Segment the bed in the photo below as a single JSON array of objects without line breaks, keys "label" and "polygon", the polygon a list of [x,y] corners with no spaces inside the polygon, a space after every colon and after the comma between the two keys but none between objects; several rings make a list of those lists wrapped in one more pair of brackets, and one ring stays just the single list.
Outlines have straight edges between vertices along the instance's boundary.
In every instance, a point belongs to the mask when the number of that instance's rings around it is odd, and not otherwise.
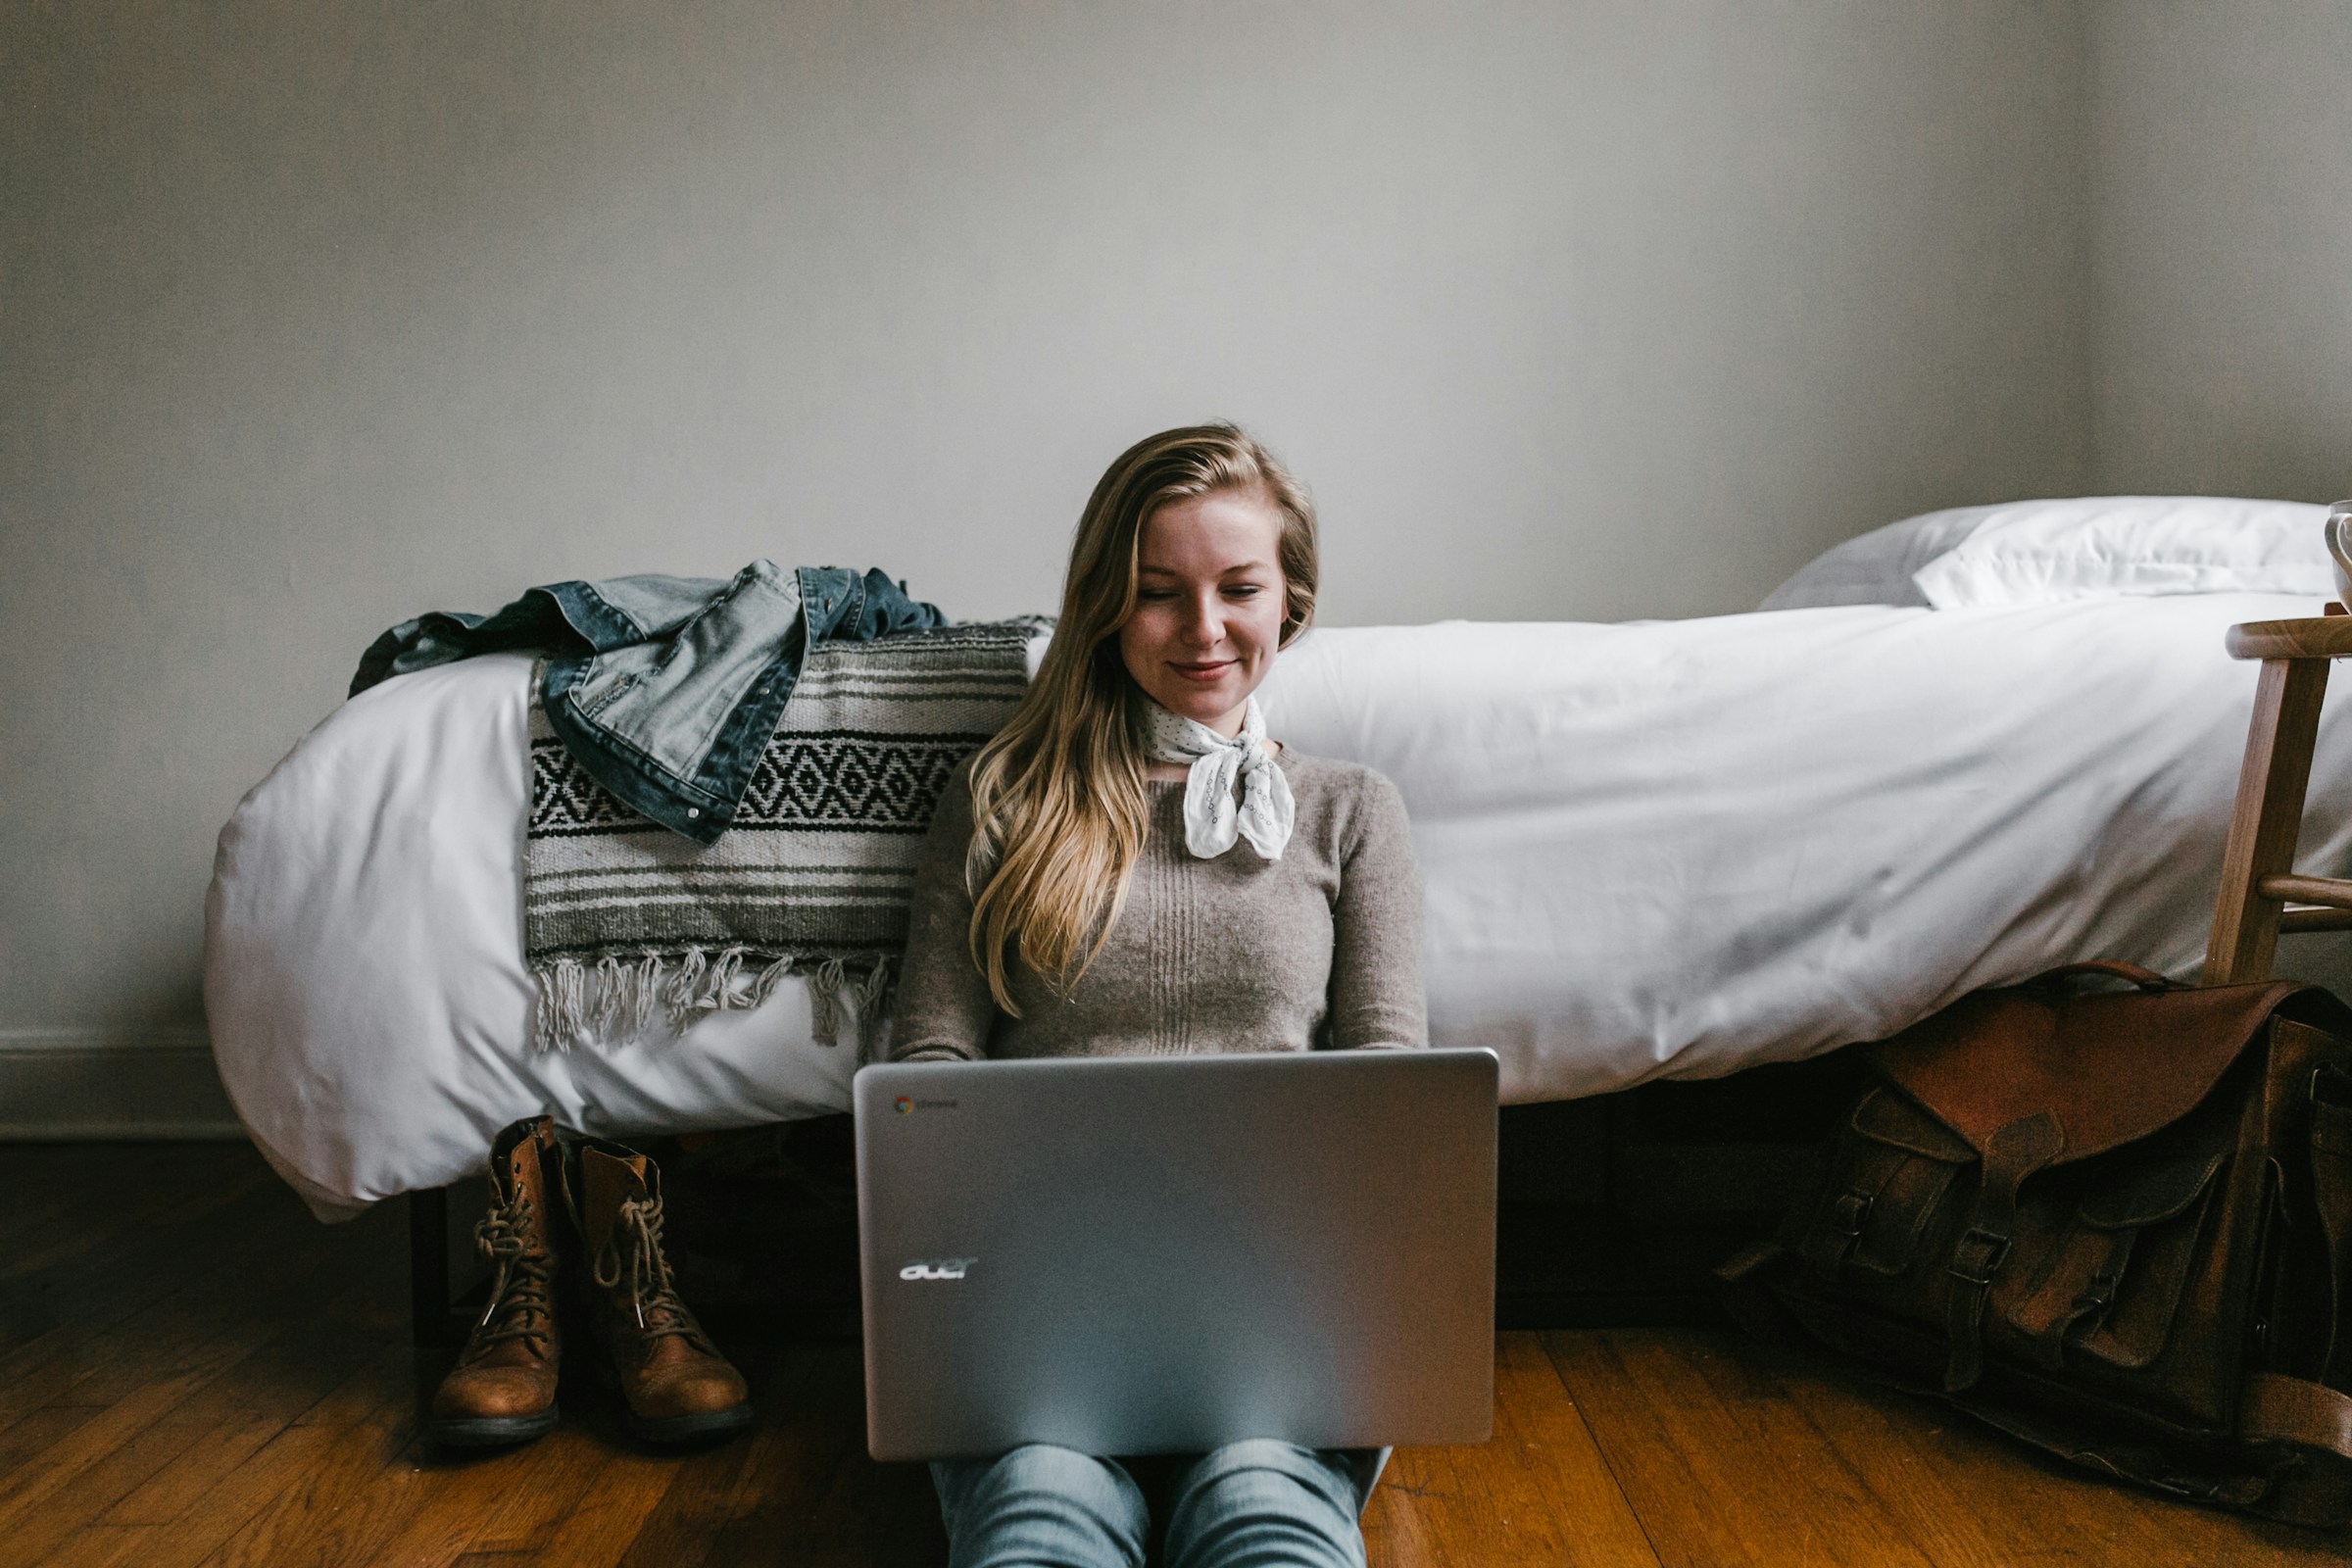
[{"label": "bed", "polygon": [[[2174,531],[2194,544],[2227,534],[2219,563],[2163,559],[2151,590],[2111,559],[2072,576],[2027,549],[2007,583],[1960,551],[2012,538],[1997,508],[1952,537],[1910,520],[1823,557],[1756,613],[1627,624],[1464,622],[1316,630],[1283,657],[1263,695],[1275,733],[1300,750],[1368,762],[1396,780],[1409,809],[1426,891],[1424,967],[1434,1043],[1495,1049],[1506,1102],[1575,1099],[1669,1076],[1711,1077],[1887,1035],[1961,995],[2082,957],[2123,957],[2191,978],[2202,955],[2255,677],[2221,646],[2230,623],[2313,614],[2328,591],[2325,559],[2294,537],[2320,511],[2278,504],[2169,502]],[[208,911],[206,1002],[221,1080],[264,1154],[324,1219],[476,1172],[495,1129],[543,1108],[583,1129],[619,1137],[784,1121],[847,1108],[856,1047],[814,1044],[808,991],[788,983],[758,1007],[552,1053],[533,1049],[518,880],[530,661],[496,655],[391,680],[336,710],[248,795],[222,832]],[[2341,866],[2352,837],[2352,725],[2329,704],[2303,838],[2305,866]],[[2334,973],[2346,939],[2298,937],[2281,967]],[[2118,524],[2101,513],[2068,538],[2112,544]],[[2166,537],[2142,516],[2130,540]]]}]

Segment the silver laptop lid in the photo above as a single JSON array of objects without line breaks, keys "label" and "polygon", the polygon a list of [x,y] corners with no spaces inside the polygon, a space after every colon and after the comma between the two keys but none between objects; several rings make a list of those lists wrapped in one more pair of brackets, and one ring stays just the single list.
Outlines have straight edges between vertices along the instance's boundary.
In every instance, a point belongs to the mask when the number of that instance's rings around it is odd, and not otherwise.
[{"label": "silver laptop lid", "polygon": [[1497,1060],[1492,1052],[1444,1050],[903,1064],[866,1067],[854,1080],[869,1447],[881,1461],[993,1454],[1035,1441],[1104,1454],[1200,1451],[1240,1438],[1273,1435],[1317,1447],[1485,1442],[1492,1430]]}]

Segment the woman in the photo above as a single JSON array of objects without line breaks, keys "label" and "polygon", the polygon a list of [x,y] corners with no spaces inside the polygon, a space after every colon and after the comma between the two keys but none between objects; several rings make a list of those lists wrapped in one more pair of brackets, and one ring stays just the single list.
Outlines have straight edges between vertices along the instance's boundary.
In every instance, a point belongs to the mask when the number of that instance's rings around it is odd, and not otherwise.
[{"label": "woman", "polygon": [[[1253,439],[1228,424],[1155,434],[1122,454],[1098,484],[1077,529],[1056,633],[1024,704],[945,794],[918,867],[893,1040],[896,1060],[1426,1046],[1419,972],[1420,898],[1402,803],[1387,779],[1361,766],[1298,755],[1268,739],[1253,695],[1277,657],[1311,621],[1317,576],[1315,518],[1302,487]],[[1141,1564],[1157,1493],[1168,1563],[1363,1563],[1357,1517],[1384,1456],[1253,1440],[1197,1456],[1136,1464],[1035,1445],[995,1459],[933,1466],[956,1563]]]}]

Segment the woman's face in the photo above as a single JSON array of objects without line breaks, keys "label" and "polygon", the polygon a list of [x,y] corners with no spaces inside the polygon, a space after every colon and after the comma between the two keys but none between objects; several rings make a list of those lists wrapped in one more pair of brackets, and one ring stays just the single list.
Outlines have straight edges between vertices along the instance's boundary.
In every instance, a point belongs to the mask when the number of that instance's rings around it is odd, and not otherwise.
[{"label": "woman's face", "polygon": [[1284,614],[1285,583],[1277,559],[1283,514],[1263,493],[1253,489],[1221,491],[1163,504],[1145,520],[1139,545],[1137,608],[1116,633],[1122,660],[1133,680],[1162,706],[1230,737],[1239,732],[1247,700],[1267,675],[1278,647]]}]

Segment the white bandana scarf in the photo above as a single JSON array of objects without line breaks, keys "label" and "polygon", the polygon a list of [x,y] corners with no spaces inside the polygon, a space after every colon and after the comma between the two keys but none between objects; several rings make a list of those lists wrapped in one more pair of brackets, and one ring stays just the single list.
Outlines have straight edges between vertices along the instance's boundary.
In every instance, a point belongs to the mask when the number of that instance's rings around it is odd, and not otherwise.
[{"label": "white bandana scarf", "polygon": [[[1295,827],[1296,806],[1288,779],[1264,749],[1265,724],[1254,697],[1248,700],[1241,732],[1230,741],[1207,726],[1173,712],[1146,697],[1147,750],[1153,760],[1190,764],[1183,808],[1187,848],[1196,858],[1215,858],[1233,847],[1238,837],[1245,837],[1266,861],[1278,860]],[[1242,796],[1237,806],[1235,784],[1239,778]]]}]

